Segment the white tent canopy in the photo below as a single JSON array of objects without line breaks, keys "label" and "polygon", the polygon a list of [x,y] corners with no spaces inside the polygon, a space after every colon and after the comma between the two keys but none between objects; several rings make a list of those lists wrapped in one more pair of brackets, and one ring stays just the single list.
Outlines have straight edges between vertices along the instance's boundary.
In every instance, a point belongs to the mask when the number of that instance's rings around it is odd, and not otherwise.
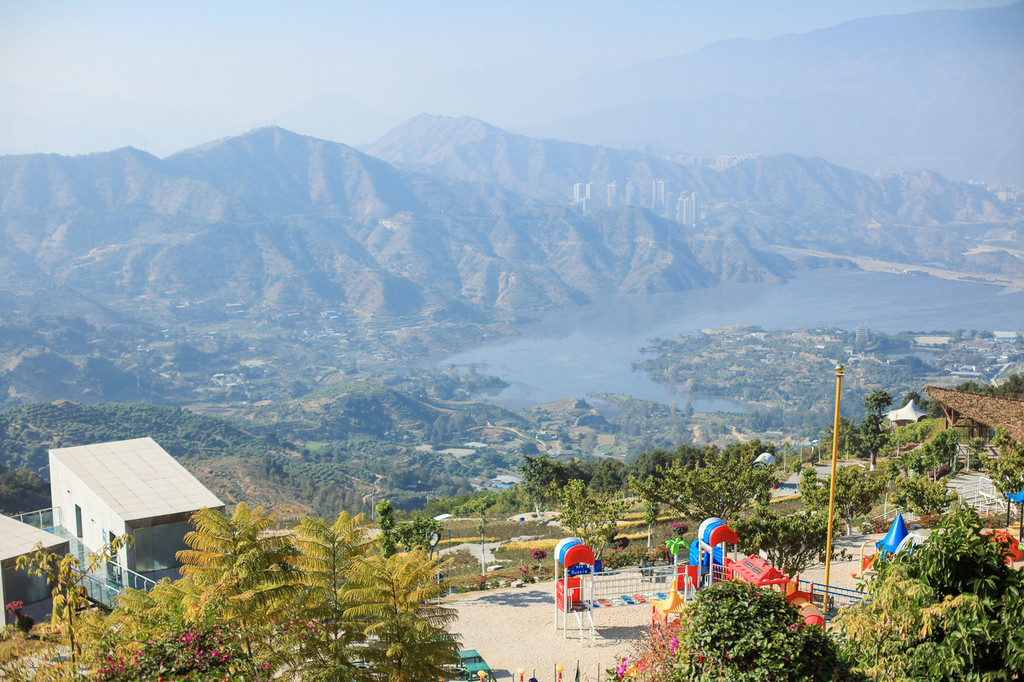
[{"label": "white tent canopy", "polygon": [[894,424],[918,422],[923,417],[927,415],[927,413],[919,409],[916,405],[913,399],[905,406],[897,410],[891,411],[886,415],[887,419]]}]

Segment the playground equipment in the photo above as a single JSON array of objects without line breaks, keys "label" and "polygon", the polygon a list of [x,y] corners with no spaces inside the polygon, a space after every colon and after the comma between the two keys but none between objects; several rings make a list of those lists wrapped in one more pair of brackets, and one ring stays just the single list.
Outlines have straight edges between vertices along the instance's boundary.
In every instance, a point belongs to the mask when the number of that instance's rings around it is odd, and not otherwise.
[{"label": "playground equipment", "polygon": [[865,541],[860,547],[860,572],[851,573],[851,576],[857,579],[865,579],[873,575],[875,560],[884,560],[889,556],[894,556],[904,552],[912,552],[914,547],[924,541],[923,537],[910,533],[901,514],[897,514],[884,538],[874,543],[876,552],[869,555],[865,554],[865,549],[872,544],[871,540]]},{"label": "playground equipment", "polygon": [[[555,549],[556,611],[555,626],[559,628],[559,614],[561,614],[561,626],[564,638],[567,637],[567,624],[568,614],[572,613],[577,621],[581,644],[584,636],[584,617],[589,621],[590,637],[594,640],[594,624],[590,606],[594,602],[593,581],[582,581],[583,577],[593,574],[595,563],[593,551],[576,537],[562,539],[558,542]],[[563,568],[560,579],[559,567]]]},{"label": "playground equipment", "polygon": [[671,623],[680,619],[686,605],[684,598],[674,587],[668,595],[660,595],[664,598],[652,598],[650,601],[652,605],[652,620],[651,624],[652,630],[659,627],[664,627]]},{"label": "playground equipment", "polygon": [[1021,548],[1018,539],[1006,530],[998,529],[984,529],[981,534],[988,536],[991,541],[996,542],[1001,542],[1009,549],[1004,559],[1005,563],[1012,565],[1015,562],[1024,559],[1024,552]]},{"label": "playground equipment", "polygon": [[[778,589],[788,601],[798,609],[804,623],[824,626],[826,617],[818,603],[838,608],[837,600],[855,604],[863,594],[808,584],[802,589],[800,579],[790,580],[768,562],[756,555],[740,557],[738,551],[738,536],[721,518],[711,517],[700,524],[697,538],[690,544],[688,554],[679,540],[669,540],[666,544],[677,560],[673,566],[645,566],[602,572],[594,559],[593,551],[576,537],[560,540],[554,551],[556,584],[555,625],[568,637],[568,614],[575,616],[582,644],[585,632],[585,620],[594,641],[594,610],[615,606],[651,602],[651,628],[663,627],[678,618],[697,591],[720,582],[738,579],[762,588]],[[685,565],[678,564],[683,555],[688,560]]]},{"label": "playground equipment", "polygon": [[[756,554],[740,559],[738,555],[738,536],[721,518],[711,517],[701,523],[698,530],[698,536],[690,545],[688,565],[678,567],[674,594],[682,593],[684,602],[692,599],[696,591],[730,579],[738,579],[763,588],[778,588],[786,597],[788,601],[798,608],[805,622],[809,624],[824,625],[824,617],[820,608],[813,604],[813,592],[799,590],[799,580],[791,581]],[[652,613],[652,624],[659,622],[668,622],[668,613],[663,610],[662,614]],[[659,611],[669,605],[661,602],[656,605],[651,607]],[[732,545],[732,558],[728,557],[728,547]]]}]

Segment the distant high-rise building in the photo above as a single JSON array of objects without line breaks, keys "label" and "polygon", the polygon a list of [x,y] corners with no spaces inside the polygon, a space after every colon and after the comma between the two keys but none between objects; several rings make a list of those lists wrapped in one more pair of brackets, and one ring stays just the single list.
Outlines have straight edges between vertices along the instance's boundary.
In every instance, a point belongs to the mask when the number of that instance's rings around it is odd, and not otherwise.
[{"label": "distant high-rise building", "polygon": [[666,192],[664,198],[664,203],[661,209],[661,215],[670,220],[675,218],[676,202],[677,201],[675,193],[671,192]]},{"label": "distant high-rise building", "polygon": [[700,218],[700,207],[699,196],[694,192],[689,194],[680,194],[676,209],[676,220],[680,223],[689,226],[696,226]]},{"label": "distant high-rise building", "polygon": [[638,205],[638,199],[637,186],[631,181],[627,181],[625,192],[625,204],[630,205]]},{"label": "distant high-rise building", "polygon": [[580,182],[574,184],[573,195],[573,204],[581,204],[585,199],[591,198],[591,191],[592,183],[578,183]]},{"label": "distant high-rise building", "polygon": [[609,208],[615,207],[618,203],[618,199],[617,184],[615,180],[607,184],[606,191],[606,203]]},{"label": "distant high-rise building", "polygon": [[657,179],[652,181],[652,200],[651,205],[652,209],[656,210],[660,207],[664,206],[665,202],[665,181],[662,179]]},{"label": "distant high-rise building", "polygon": [[856,327],[855,338],[856,343],[868,343],[870,340],[870,328],[866,325],[861,325]]}]

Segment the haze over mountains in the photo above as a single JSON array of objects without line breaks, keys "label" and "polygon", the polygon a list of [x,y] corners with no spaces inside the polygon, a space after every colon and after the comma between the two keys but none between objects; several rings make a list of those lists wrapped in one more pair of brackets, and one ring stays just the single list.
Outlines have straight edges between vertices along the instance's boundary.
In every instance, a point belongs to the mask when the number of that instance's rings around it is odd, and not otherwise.
[{"label": "haze over mountains", "polygon": [[340,92],[327,83],[321,93],[275,103],[271,109],[223,112],[203,110],[184,100],[174,109],[114,98],[95,98],[0,84],[0,152],[52,151],[78,153],[129,144],[164,155],[191,144],[274,122],[301,133],[356,144],[374,140],[395,123],[421,111],[480,118],[531,136],[655,150],[660,154],[794,154],[819,157],[869,174],[908,170],[932,170],[951,178],[1024,188],[1024,28],[1024,2],[1003,7],[922,12],[849,21],[829,28],[761,40],[725,40],[667,58],[622,64],[613,70],[527,74],[513,63],[501,67],[466,64],[459,71],[392,89],[389,103],[375,102],[356,92]]},{"label": "haze over mountains", "polygon": [[468,306],[481,311],[524,311],[582,301],[596,293],[676,290],[713,283],[722,279],[779,279],[769,259],[736,244],[733,258],[699,263],[690,244],[721,251],[721,237],[695,239],[676,224],[634,208],[581,217],[564,207],[551,207],[497,186],[463,182],[407,172],[342,145],[270,128],[205,145],[161,160],[134,149],[71,158],[48,155],[0,157],[0,205],[5,241],[0,253],[9,275],[4,287],[13,302],[61,287],[105,302],[152,297],[163,305],[206,297],[267,309],[291,306],[345,307],[366,314],[443,314],[450,307]]},{"label": "haze over mountains", "polygon": [[[447,320],[514,318],[615,293],[672,292],[729,281],[782,281],[791,267],[826,264],[821,260],[789,262],[768,246],[823,250],[836,257],[861,255],[1017,275],[1024,267],[1013,246],[1019,244],[1020,216],[981,187],[951,182],[929,172],[875,179],[823,161],[789,155],[747,159],[726,170],[691,169],[636,152],[533,139],[510,134],[479,121],[422,116],[405,123],[369,149],[408,170],[343,145],[268,127],[217,141],[160,159],[132,148],[77,157],[34,155],[0,157],[0,217],[4,239],[0,249],[0,296],[5,308],[32,311],[95,306],[167,310],[201,301],[267,315],[293,307],[346,310],[360,316],[414,316],[426,325]],[[652,179],[662,180],[669,194],[696,192],[704,204],[698,224],[687,226],[646,209],[642,192],[636,204],[585,211],[568,204],[574,183],[636,182],[649,198]]]},{"label": "haze over mountains", "polygon": [[527,134],[591,143],[654,147],[693,154],[790,153],[819,156],[867,172],[926,168],[960,179],[974,178],[1021,187],[1024,179],[1024,3],[1004,7],[926,12],[858,20],[800,35],[787,35],[764,41],[734,40],[715,43],[689,54],[632,65],[621,70],[584,76],[560,93],[549,93],[545,101],[573,101],[578,113],[555,121],[522,127]]}]

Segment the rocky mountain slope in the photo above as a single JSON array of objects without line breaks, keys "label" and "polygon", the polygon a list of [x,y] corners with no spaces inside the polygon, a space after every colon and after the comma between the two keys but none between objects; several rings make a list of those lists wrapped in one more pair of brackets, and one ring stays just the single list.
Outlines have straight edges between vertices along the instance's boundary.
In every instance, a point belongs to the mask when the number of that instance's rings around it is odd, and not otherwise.
[{"label": "rocky mountain slope", "polygon": [[772,259],[735,244],[733,259],[744,266],[726,272],[718,261],[702,263],[693,248],[706,249],[709,238],[633,207],[580,217],[566,208],[550,206],[494,184],[471,183],[405,171],[346,146],[269,127],[159,159],[133,149],[76,157],[37,155],[0,157],[0,259],[16,277],[7,277],[6,287],[50,291],[49,300],[61,299],[56,290],[106,304],[190,305],[198,300],[267,311],[295,305],[342,308],[362,314],[445,316],[453,304],[485,313],[520,311],[581,302],[599,294],[668,291],[710,285],[725,278],[780,279]]},{"label": "rocky mountain slope", "polygon": [[652,185],[661,181],[668,195],[698,194],[704,207],[701,234],[733,235],[740,243],[758,248],[770,245],[818,249],[845,256],[867,256],[909,263],[939,263],[955,269],[990,271],[1014,276],[1024,273],[1024,261],[1020,259],[1021,212],[1003,203],[982,186],[950,181],[932,172],[900,173],[876,178],[818,159],[788,154],[737,159],[723,169],[681,163],[627,149],[592,146],[516,135],[477,120],[420,115],[401,125],[367,148],[368,152],[407,168],[465,180],[495,183],[547,202],[570,203],[576,183],[590,183],[595,206],[606,205],[609,183],[615,183],[616,203],[625,202],[627,184],[635,186],[635,203],[654,209]]}]

